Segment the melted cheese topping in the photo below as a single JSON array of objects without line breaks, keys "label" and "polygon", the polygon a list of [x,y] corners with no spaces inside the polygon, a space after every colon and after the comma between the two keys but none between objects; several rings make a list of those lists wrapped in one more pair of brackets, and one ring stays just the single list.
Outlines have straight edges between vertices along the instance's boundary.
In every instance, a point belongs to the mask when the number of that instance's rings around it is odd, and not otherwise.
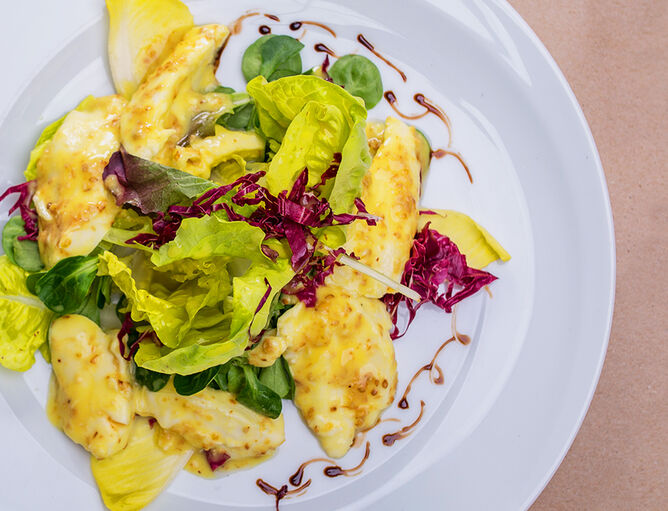
[{"label": "melted cheese topping", "polygon": [[52,422],[59,427],[74,441],[80,444],[97,458],[105,458],[123,449],[128,441],[131,423],[134,416],[134,406],[132,382],[129,365],[111,345],[117,346],[116,332],[107,335],[93,322],[84,316],[68,315],[55,320],[51,325],[49,338],[54,376],[51,381],[50,397],[47,409]]},{"label": "melted cheese topping", "polygon": [[37,164],[37,186],[34,201],[39,217],[39,235],[38,239],[41,257],[46,266],[50,267],[63,258],[87,254],[96,247],[110,227],[119,209],[112,195],[103,185],[102,173],[110,157],[119,147],[119,120],[121,111],[125,105],[125,100],[119,96],[87,99],[79,108],[68,114],[63,123],[45,149]]},{"label": "melted cheese topping", "polygon": [[216,448],[224,450],[232,458],[246,458],[266,455],[278,447],[285,440],[283,416],[274,420],[253,411],[238,403],[230,393],[207,388],[192,396],[182,396],[176,393],[174,386],[170,383],[158,392],[151,392],[143,387],[137,391],[137,413],[155,418],[162,428],[171,430],[181,435],[194,447],[206,450]]},{"label": "melted cheese topping", "polygon": [[278,321],[278,334],[289,342],[284,355],[290,366],[296,385],[294,402],[309,427],[316,434],[328,456],[341,457],[348,451],[357,432],[372,427],[378,421],[380,414],[393,400],[397,382],[397,373],[393,345],[389,336],[391,321],[383,303],[378,300],[355,296],[340,288],[327,286],[318,289],[317,302],[315,308],[306,308],[302,302],[286,312]]},{"label": "melted cheese topping", "polygon": [[[397,281],[401,281],[401,277],[410,252],[417,228],[420,179],[420,164],[416,154],[415,128],[389,116],[382,134],[383,140],[374,157],[370,168],[363,181],[362,199],[370,213],[382,218],[375,227],[358,220],[348,227],[348,240],[344,245],[346,252],[355,254],[362,263]],[[345,266],[336,269],[327,281],[363,296],[379,298],[390,291],[388,287],[371,278]],[[376,127],[366,132],[377,135],[381,132]]]},{"label": "melted cheese topping", "polygon": [[172,153],[177,143],[186,135],[193,117],[200,112],[221,112],[231,108],[229,95],[209,93],[217,84],[214,74],[218,52],[229,35],[229,30],[224,25],[206,25],[192,28],[188,31],[169,57],[150,74],[133,95],[128,106],[121,119],[121,137],[124,147],[132,154],[168,165],[172,163]]}]

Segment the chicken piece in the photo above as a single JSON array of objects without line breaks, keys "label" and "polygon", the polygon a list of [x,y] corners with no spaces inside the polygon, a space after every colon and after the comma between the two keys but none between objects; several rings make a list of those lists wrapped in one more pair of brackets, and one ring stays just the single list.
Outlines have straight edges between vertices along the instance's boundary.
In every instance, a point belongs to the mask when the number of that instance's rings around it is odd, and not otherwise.
[{"label": "chicken piece", "polygon": [[106,335],[95,323],[84,316],[66,315],[54,321],[51,326],[49,337],[53,369],[48,410],[52,422],[59,427],[75,442],[80,444],[96,458],[105,458],[123,449],[127,445],[134,413],[133,387],[129,364],[119,353],[116,332]]},{"label": "chicken piece", "polygon": [[171,383],[156,393],[143,387],[137,391],[137,414],[156,418],[161,427],[179,434],[195,448],[224,450],[232,459],[258,457],[274,451],[285,440],[283,416],[274,420],[259,414],[238,403],[230,393],[207,388],[192,396],[183,396],[178,394]]},{"label": "chicken piece", "polygon": [[119,121],[121,112],[127,102],[119,95],[87,99],[76,109],[68,114],[63,123],[46,147],[37,164],[37,187],[33,200],[38,214],[39,230],[38,239],[41,257],[48,269],[65,257],[87,254],[96,247],[110,227],[119,209],[111,193],[104,187],[102,173],[112,154],[119,149]]},{"label": "chicken piece", "polygon": [[397,385],[397,372],[393,345],[389,335],[391,320],[383,303],[379,300],[356,296],[343,289],[333,286],[324,286],[318,289],[316,306],[310,309],[300,303],[285,313],[278,321],[277,336],[265,339],[254,351],[261,350],[268,364],[270,355],[281,356],[277,349],[264,350],[263,344],[270,338],[272,346],[281,344],[276,339],[285,339],[287,346],[284,355],[291,369],[296,385],[294,402],[308,426],[314,433],[329,456],[342,457],[349,449],[357,432],[370,428],[376,424],[382,411],[392,403]]},{"label": "chicken piece", "polygon": [[[348,227],[347,238],[344,248],[348,254],[354,253],[362,263],[396,281],[401,281],[405,264],[409,258],[414,237],[417,229],[421,166],[417,156],[415,128],[389,116],[382,134],[383,140],[374,157],[370,168],[363,181],[362,199],[370,213],[382,218],[375,227],[358,220]],[[336,269],[327,282],[344,288],[356,294],[372,298],[379,298],[391,291],[387,286],[344,265]],[[371,137],[380,136],[380,131],[377,127],[367,131]]]},{"label": "chicken piece", "polygon": [[263,139],[253,132],[248,133],[228,131],[217,125],[214,135],[202,138],[195,135],[189,137],[190,125],[210,115],[212,121],[222,114],[235,108],[230,95],[213,92],[217,84],[215,72],[220,51],[229,34],[229,30],[224,25],[205,25],[190,29],[168,57],[147,77],[134,94],[121,120],[121,136],[124,147],[129,153],[167,165],[207,179],[213,167],[229,158],[234,153],[248,159],[262,156],[265,144]]}]

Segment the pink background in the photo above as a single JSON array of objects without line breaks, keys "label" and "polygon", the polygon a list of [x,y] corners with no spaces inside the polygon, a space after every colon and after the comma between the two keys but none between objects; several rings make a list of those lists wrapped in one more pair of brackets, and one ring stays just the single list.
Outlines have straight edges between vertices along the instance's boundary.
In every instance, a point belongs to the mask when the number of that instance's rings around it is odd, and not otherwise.
[{"label": "pink background", "polygon": [[557,510],[667,510],[668,505],[668,279],[664,270],[668,250],[668,19],[668,0],[509,0],[551,52],[572,86],[591,127],[599,149],[607,178],[613,209],[617,246],[617,282],[615,311],[610,343],[600,382],[584,424],[563,463],[531,511]]}]

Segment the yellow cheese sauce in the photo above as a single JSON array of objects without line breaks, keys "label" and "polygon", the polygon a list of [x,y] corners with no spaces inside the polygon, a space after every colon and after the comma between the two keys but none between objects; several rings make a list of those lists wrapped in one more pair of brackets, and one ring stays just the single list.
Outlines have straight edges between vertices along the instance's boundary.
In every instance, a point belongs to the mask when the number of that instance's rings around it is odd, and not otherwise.
[{"label": "yellow cheese sauce", "polygon": [[318,289],[316,306],[310,309],[300,303],[285,313],[278,321],[278,335],[288,340],[288,347],[284,355],[292,371],[296,386],[294,402],[309,427],[318,438],[327,454],[334,457],[344,456],[352,444],[356,433],[375,425],[382,411],[393,401],[397,383],[396,363],[393,345],[389,335],[391,321],[383,303],[379,300],[356,296],[334,286],[325,286]]},{"label": "yellow cheese sauce", "polygon": [[119,96],[108,96],[101,98],[89,98],[78,108],[68,114],[63,123],[46,147],[37,164],[37,189],[33,200],[39,217],[39,234],[38,239],[41,257],[47,267],[51,267],[60,260],[71,256],[87,254],[97,246],[110,227],[119,209],[111,193],[103,186],[102,173],[110,157],[119,147],[119,120],[121,111],[125,105],[125,100]]},{"label": "yellow cheese sauce", "polygon": [[[362,198],[368,212],[381,218],[376,226],[369,226],[364,222],[356,221],[348,227],[347,236],[348,241],[343,246],[348,254],[353,253],[366,265],[396,281],[400,281],[405,264],[409,257],[417,226],[421,166],[416,154],[415,129],[397,119],[388,117],[383,131],[375,124],[366,131],[375,145],[379,136],[383,139],[376,152],[370,168],[363,181]],[[337,267],[327,281],[363,296],[378,298],[391,291],[385,285],[348,267]]]}]

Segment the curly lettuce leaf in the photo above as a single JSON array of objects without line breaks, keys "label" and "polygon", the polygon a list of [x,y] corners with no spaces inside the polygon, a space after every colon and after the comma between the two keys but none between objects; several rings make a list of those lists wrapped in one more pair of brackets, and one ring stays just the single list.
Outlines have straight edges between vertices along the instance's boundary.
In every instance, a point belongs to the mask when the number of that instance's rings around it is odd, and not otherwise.
[{"label": "curly lettuce leaf", "polygon": [[219,212],[199,218],[185,218],[177,232],[175,239],[161,247],[151,258],[152,263],[159,267],[185,258],[201,259],[219,256],[239,257],[257,261],[268,260],[260,248],[265,236],[264,232],[259,228],[240,221],[228,221],[224,212]]},{"label": "curly lettuce leaf", "polygon": [[142,343],[135,356],[135,362],[141,367],[162,373],[187,375],[200,372],[214,366],[221,365],[233,358],[241,355],[246,347],[250,336],[258,335],[268,322],[273,299],[292,278],[294,273],[287,259],[280,259],[275,263],[256,263],[242,276],[234,278],[232,282],[233,292],[231,303],[231,322],[227,329],[216,329],[201,331],[202,337],[188,337],[179,348],[158,347],[154,344]]},{"label": "curly lettuce leaf", "polygon": [[449,238],[455,243],[462,254],[466,256],[467,263],[471,268],[481,269],[495,261],[499,260],[506,262],[510,260],[511,256],[490,233],[468,216],[462,213],[451,210],[431,210],[420,212],[418,230],[422,230],[426,224],[430,222],[430,228]]},{"label": "curly lettuce leaf", "polygon": [[7,256],[0,256],[0,364],[9,369],[19,371],[24,371],[30,368],[35,361],[34,352],[46,343],[48,328],[53,314],[34,296],[29,291],[25,283],[28,273],[11,263]]},{"label": "curly lettuce leaf", "polygon": [[109,275],[115,284],[128,299],[132,320],[136,322],[148,321],[162,343],[169,348],[180,347],[187,339],[198,336],[195,330],[208,328],[225,322],[226,316],[217,306],[231,293],[230,283],[226,268],[223,264],[218,264],[215,271],[210,274],[204,274],[195,279],[180,283],[173,291],[167,286],[157,283],[148,290],[138,287],[131,268],[112,253],[105,252],[99,256],[98,275]]},{"label": "curly lettuce leaf", "polygon": [[255,102],[261,131],[269,141],[270,148],[280,144],[266,174],[269,191],[276,193],[290,188],[300,170],[309,167],[309,184],[315,184],[332,160],[323,163],[327,156],[341,152],[342,160],[331,192],[327,197],[335,213],[348,213],[361,190],[362,179],[372,161],[366,144],[365,130],[367,114],[363,100],[354,97],[339,86],[328,82],[315,76],[299,75],[284,78],[271,82],[260,76],[248,82],[247,90]]}]

